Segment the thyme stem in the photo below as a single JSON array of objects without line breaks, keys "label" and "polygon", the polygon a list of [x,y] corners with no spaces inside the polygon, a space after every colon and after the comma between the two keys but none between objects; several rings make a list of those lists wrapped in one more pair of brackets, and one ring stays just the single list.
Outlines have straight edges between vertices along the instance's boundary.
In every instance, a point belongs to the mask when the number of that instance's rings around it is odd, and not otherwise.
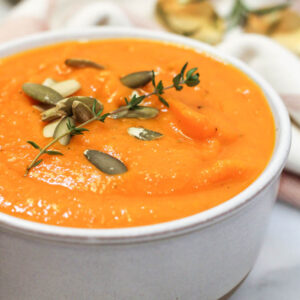
[{"label": "thyme stem", "polygon": [[[57,142],[62,138],[67,135],[72,134],[72,132],[75,130],[73,129],[69,129],[68,131],[63,134],[59,136],[54,139],[44,147],[43,147],[37,155],[26,169],[26,171],[24,175],[25,177],[29,174],[30,170],[34,167],[36,163],[42,155],[46,153],[46,152],[51,146]],[[78,128],[82,128],[92,122],[98,120],[99,116],[94,116],[94,117],[83,123],[75,127]]]}]

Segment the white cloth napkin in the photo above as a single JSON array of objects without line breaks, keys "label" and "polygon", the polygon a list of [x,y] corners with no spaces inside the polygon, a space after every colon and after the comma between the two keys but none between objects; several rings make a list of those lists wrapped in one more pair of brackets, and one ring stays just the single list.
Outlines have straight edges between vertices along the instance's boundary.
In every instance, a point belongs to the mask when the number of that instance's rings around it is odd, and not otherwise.
[{"label": "white cloth napkin", "polygon": [[[89,0],[24,0],[14,8],[7,19],[3,21],[0,30],[0,42],[20,36],[45,30],[70,27],[77,28],[85,26],[114,25],[125,26],[136,26],[158,30],[164,30],[155,20],[154,15],[155,0],[113,0],[109,1]],[[241,33],[238,29],[226,36],[224,40],[217,48],[244,61],[264,77],[282,97],[289,108],[297,111],[300,123],[300,62],[299,58],[269,38],[257,35]],[[281,197],[291,202],[300,204],[300,180],[297,176],[292,177],[285,175],[281,188]],[[298,153],[300,149],[300,129],[293,125],[292,136],[292,147],[286,168],[294,173],[300,175],[300,157]],[[218,12],[223,15],[229,12],[233,4],[232,0],[211,0]],[[287,1],[277,0],[245,0],[248,5],[255,8],[272,3],[281,3]],[[300,1],[295,4],[300,6]]]}]

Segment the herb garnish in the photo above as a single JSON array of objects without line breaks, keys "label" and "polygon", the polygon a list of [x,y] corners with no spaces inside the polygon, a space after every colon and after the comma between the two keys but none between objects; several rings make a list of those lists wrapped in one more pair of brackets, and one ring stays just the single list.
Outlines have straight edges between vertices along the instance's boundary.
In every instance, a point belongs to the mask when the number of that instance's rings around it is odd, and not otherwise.
[{"label": "herb garnish", "polygon": [[27,168],[25,174],[25,176],[27,176],[31,169],[35,167],[40,164],[43,160],[39,158],[44,154],[53,155],[63,155],[61,152],[53,150],[48,150],[51,146],[57,142],[62,138],[65,136],[69,135],[73,136],[78,135],[83,135],[83,132],[88,131],[90,131],[88,129],[83,127],[95,121],[97,121],[104,122],[107,117],[108,117],[109,113],[108,113],[101,115],[103,111],[103,109],[96,113],[96,100],[93,106],[93,107],[93,109],[94,117],[87,121],[77,126],[73,125],[69,122],[67,125],[68,127],[68,131],[61,135],[55,138],[48,144],[44,147],[42,148],[34,142],[32,141],[27,141],[30,145],[39,150],[38,154]]},{"label": "herb garnish", "polygon": [[199,73],[196,74],[197,68],[193,68],[185,73],[188,63],[185,63],[181,70],[179,74],[176,75],[173,79],[173,84],[168,86],[164,87],[162,80],[160,80],[156,85],[155,74],[152,70],[152,84],[154,88],[153,92],[141,96],[137,96],[135,93],[129,100],[125,97],[125,101],[127,108],[132,109],[136,108],[144,99],[149,97],[153,95],[157,95],[159,100],[166,106],[169,107],[169,104],[162,96],[166,90],[174,88],[178,91],[182,90],[183,86],[186,85],[189,87],[197,86],[200,83],[199,78]]},{"label": "herb garnish", "polygon": [[40,151],[26,169],[25,176],[27,176],[31,169],[39,165],[42,161],[41,156],[45,154],[52,155],[64,155],[60,152],[55,150],[47,150],[65,136],[83,135],[85,131],[89,131],[85,126],[95,121],[104,122],[107,117],[118,118],[113,116],[121,113],[122,117],[126,116],[132,118],[140,118],[145,119],[154,117],[158,114],[158,110],[156,108],[138,105],[145,99],[153,95],[157,96],[160,102],[169,108],[169,104],[162,96],[166,90],[174,88],[178,91],[182,90],[183,86],[193,87],[199,84],[199,73],[196,74],[197,68],[193,68],[186,72],[185,73],[188,63],[186,63],[182,68],[179,74],[176,75],[173,79],[173,84],[165,87],[161,79],[156,85],[155,74],[152,70],[152,84],[155,91],[139,96],[135,94],[128,100],[125,96],[125,105],[110,113],[102,114],[103,110],[102,106],[100,110],[97,110],[97,100],[94,101],[92,108],[93,117],[86,121],[78,125],[72,124],[69,119],[67,122],[67,129],[61,134],[54,137],[52,141],[42,148],[33,141],[27,141],[31,146]]}]

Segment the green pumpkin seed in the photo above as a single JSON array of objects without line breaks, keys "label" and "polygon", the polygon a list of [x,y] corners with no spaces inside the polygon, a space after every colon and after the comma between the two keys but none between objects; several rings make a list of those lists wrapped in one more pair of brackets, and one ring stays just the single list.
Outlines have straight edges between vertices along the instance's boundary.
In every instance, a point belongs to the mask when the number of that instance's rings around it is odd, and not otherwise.
[{"label": "green pumpkin seed", "polygon": [[96,99],[91,97],[81,96],[74,96],[62,100],[57,103],[57,109],[63,111],[68,115],[71,115],[72,113],[72,106],[75,101],[78,101],[83,103],[86,105],[92,110],[95,102],[96,100],[96,113],[103,109],[103,104],[101,103]]},{"label": "green pumpkin seed", "polygon": [[149,119],[154,118],[158,115],[159,111],[159,110],[153,107],[139,106],[136,107],[130,110],[127,106],[123,106],[111,113],[109,117],[113,119],[130,118],[145,119]]},{"label": "green pumpkin seed", "polygon": [[39,103],[41,104],[38,104],[32,105],[32,107],[40,112],[42,112],[51,108],[53,108],[53,105],[45,104]]},{"label": "green pumpkin seed", "polygon": [[51,86],[51,88],[58,92],[60,94],[65,98],[66,97],[68,97],[78,91],[81,87],[80,83],[77,81],[73,79],[69,79],[71,80],[67,80],[56,83]]},{"label": "green pumpkin seed", "polygon": [[83,123],[93,118],[94,116],[94,114],[90,108],[85,104],[79,101],[74,101],[72,105],[72,108],[73,116],[76,122],[81,123]]},{"label": "green pumpkin seed", "polygon": [[152,80],[152,71],[142,71],[140,72],[136,72],[129,74],[125,76],[120,79],[122,83],[126,86],[130,88],[136,88],[145,86],[148,83]]},{"label": "green pumpkin seed", "polygon": [[143,128],[139,127],[131,127],[129,128],[128,129],[128,134],[136,138],[141,140],[148,141],[154,140],[162,137],[164,135],[158,132]]},{"label": "green pumpkin seed", "polygon": [[43,81],[42,85],[46,86],[51,88],[51,87],[57,83],[58,83],[57,81],[51,78],[47,78]]},{"label": "green pumpkin seed", "polygon": [[145,119],[149,119],[154,118],[159,114],[159,110],[153,107],[141,106],[139,106],[131,110],[129,110],[126,116],[126,118],[132,118]]},{"label": "green pumpkin seed", "polygon": [[60,122],[62,120],[57,120],[53,122],[46,125],[43,130],[43,136],[47,138],[50,138],[54,136],[54,133],[56,128]]},{"label": "green pumpkin seed", "polygon": [[58,109],[57,107],[53,107],[53,108],[48,109],[44,111],[42,111],[41,116],[42,121],[52,121],[59,118],[63,117],[67,115],[65,111]]},{"label": "green pumpkin seed", "polygon": [[128,107],[130,106],[122,106],[112,112],[110,114],[109,118],[115,119],[126,118],[126,114],[127,115],[130,108]]},{"label": "green pumpkin seed", "polygon": [[67,59],[65,60],[65,64],[68,66],[76,68],[89,68],[87,67],[99,69],[104,69],[104,66],[101,65],[95,62],[85,59],[79,59],[76,58],[72,59]]},{"label": "green pumpkin seed", "polygon": [[40,84],[32,83],[27,83],[23,84],[22,88],[25,93],[25,94],[38,101],[42,103],[50,104],[54,105],[59,101],[63,99],[63,97],[56,91],[49,87]]},{"label": "green pumpkin seed", "polygon": [[116,158],[112,156],[102,152],[95,150],[87,150],[83,153],[89,162],[90,162],[97,168],[104,173],[108,174],[109,175],[115,175],[124,173],[128,171],[127,167],[119,160]]},{"label": "green pumpkin seed", "polygon": [[[56,127],[54,132],[53,137],[56,138],[68,132],[69,132],[68,124],[75,125],[75,124],[74,120],[70,117],[66,117],[66,118],[61,119],[59,123]],[[63,145],[67,145],[69,144],[71,139],[71,135],[69,134],[59,139],[59,143]]]}]

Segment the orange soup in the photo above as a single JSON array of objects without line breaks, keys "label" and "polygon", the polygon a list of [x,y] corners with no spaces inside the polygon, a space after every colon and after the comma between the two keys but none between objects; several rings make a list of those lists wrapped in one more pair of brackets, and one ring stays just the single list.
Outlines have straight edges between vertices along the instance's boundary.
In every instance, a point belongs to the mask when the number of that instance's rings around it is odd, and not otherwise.
[{"label": "orange soup", "polygon": [[[273,116],[262,91],[252,80],[234,67],[201,53],[175,45],[157,42],[131,39],[119,39],[87,42],[67,42],[36,49],[0,60],[0,167],[0,211],[13,216],[42,223],[71,227],[92,228],[115,228],[147,225],[174,220],[198,213],[225,202],[245,189],[261,174],[270,159],[274,147],[275,131]],[[92,97],[100,101],[104,108],[102,114],[109,113],[127,105],[125,100],[130,101],[134,97],[146,96],[139,105],[156,109],[157,115],[150,118],[131,117],[113,118],[109,116],[102,122],[94,121],[83,127],[89,130],[76,135],[65,145],[54,143],[47,151],[60,151],[64,155],[40,155],[42,160],[30,169],[28,175],[24,176],[25,171],[40,151],[26,142],[33,141],[42,148],[54,139],[50,137],[45,137],[43,129],[49,123],[41,120],[41,108],[35,105],[39,104],[21,89],[25,82],[42,84],[48,77],[57,82],[73,79],[81,85],[74,95]],[[165,87],[172,85],[173,80],[187,61],[187,71],[196,66],[200,83],[193,86],[183,85],[181,91],[174,88],[164,89],[161,102],[156,94],[150,95],[155,89],[152,82],[148,80],[142,87],[130,88],[119,79],[134,72],[154,70],[156,88],[161,80]],[[87,159],[86,150],[95,150],[113,157],[127,169],[123,173],[112,175],[102,171]],[[82,59],[100,64],[104,67],[70,65],[65,63],[66,59]],[[156,132],[157,136],[150,140],[137,138],[130,130],[137,133],[146,129]],[[95,112],[95,106],[90,111]]]}]

